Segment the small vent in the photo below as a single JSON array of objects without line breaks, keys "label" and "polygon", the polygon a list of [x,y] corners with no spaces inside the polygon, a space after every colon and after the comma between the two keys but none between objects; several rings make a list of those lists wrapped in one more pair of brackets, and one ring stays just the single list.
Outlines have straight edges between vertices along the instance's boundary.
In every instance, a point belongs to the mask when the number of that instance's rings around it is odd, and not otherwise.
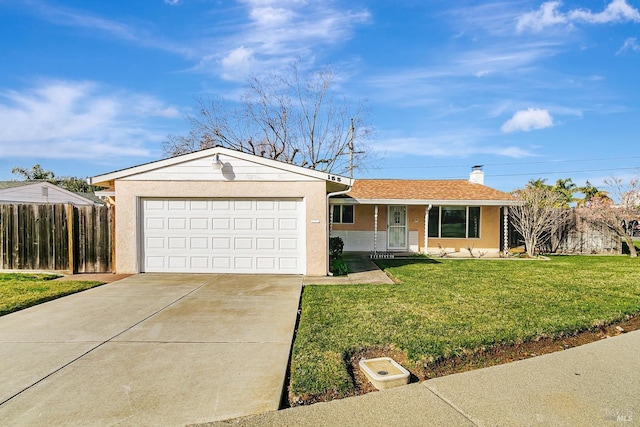
[{"label": "small vent", "polygon": [[41,189],[41,194],[43,198],[48,198],[49,194],[49,188],[45,186],[42,186]]}]

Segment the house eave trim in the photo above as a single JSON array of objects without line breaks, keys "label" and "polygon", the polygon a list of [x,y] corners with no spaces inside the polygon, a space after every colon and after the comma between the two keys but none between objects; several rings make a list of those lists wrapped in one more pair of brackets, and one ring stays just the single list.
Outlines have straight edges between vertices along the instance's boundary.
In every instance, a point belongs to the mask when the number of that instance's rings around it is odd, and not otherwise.
[{"label": "house eave trim", "polygon": [[88,178],[88,184],[95,185],[116,180],[186,162],[219,154],[282,170],[289,172],[322,180],[329,182],[335,182],[351,188],[353,180],[343,176],[314,170],[274,160],[221,147],[212,148],[152,162]]},{"label": "house eave trim", "polygon": [[452,206],[511,206],[516,204],[516,201],[512,200],[476,200],[472,199],[466,200],[445,200],[423,199],[369,199],[347,198],[331,198],[331,204],[350,204],[373,205],[377,204],[382,205],[417,205]]}]

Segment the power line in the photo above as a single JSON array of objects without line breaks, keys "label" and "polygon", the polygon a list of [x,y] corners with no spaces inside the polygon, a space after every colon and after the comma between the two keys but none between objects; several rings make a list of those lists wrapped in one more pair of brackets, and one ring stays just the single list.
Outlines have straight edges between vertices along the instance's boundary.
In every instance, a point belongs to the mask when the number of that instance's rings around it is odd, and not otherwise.
[{"label": "power line", "polygon": [[[617,160],[627,160],[640,159],[640,156],[627,156],[625,157],[593,158],[591,159],[576,159],[556,160],[521,162],[495,163],[484,163],[483,166],[501,166],[524,165],[549,164],[586,162]],[[427,169],[442,168],[465,167],[469,167],[469,163],[465,164],[451,165],[439,165],[417,166],[402,166],[403,169]],[[389,166],[387,167],[376,167],[376,169],[397,169],[397,167]],[[635,169],[633,168],[625,168],[628,169]],[[610,170],[616,170],[615,168]]]},{"label": "power line", "polygon": [[[503,174],[490,174],[490,177],[506,177],[527,176],[531,177],[535,176],[546,175],[564,175],[574,173],[606,172],[614,171],[629,170],[640,170],[640,165],[635,167],[616,168],[581,170],[555,171],[556,172],[529,172],[525,173]],[[442,177],[438,179],[460,179],[460,176],[455,176],[451,177]]]}]

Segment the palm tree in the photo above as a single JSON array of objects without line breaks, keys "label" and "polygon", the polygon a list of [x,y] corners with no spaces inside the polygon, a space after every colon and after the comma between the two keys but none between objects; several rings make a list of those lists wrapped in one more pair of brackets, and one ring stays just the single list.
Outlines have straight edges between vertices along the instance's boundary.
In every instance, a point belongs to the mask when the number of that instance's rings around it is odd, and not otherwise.
[{"label": "palm tree", "polygon": [[582,193],[585,197],[576,199],[578,207],[583,207],[588,205],[591,201],[595,199],[604,200],[611,200],[609,196],[607,191],[600,190],[594,186],[587,180],[584,187],[577,187],[577,192]]},{"label": "palm tree", "polygon": [[554,191],[560,194],[561,197],[560,202],[558,207],[567,208],[576,200],[572,194],[579,189],[570,177],[566,179],[558,179],[553,187]]},{"label": "palm tree", "polygon": [[543,189],[549,189],[553,188],[550,185],[546,184],[545,185],[546,179],[539,178],[537,179],[530,179],[526,185],[526,188]]}]

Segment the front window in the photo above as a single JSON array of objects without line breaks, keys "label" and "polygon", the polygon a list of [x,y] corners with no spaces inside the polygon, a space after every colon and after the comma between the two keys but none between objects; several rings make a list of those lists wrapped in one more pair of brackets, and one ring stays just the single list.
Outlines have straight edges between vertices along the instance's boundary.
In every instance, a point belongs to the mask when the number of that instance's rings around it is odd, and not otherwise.
[{"label": "front window", "polygon": [[450,206],[442,206],[440,207],[433,207],[429,212],[429,220],[428,224],[429,230],[428,236],[436,238],[480,238],[480,207]]},{"label": "front window", "polygon": [[333,205],[332,218],[332,222],[336,224],[354,224],[354,205]]}]

